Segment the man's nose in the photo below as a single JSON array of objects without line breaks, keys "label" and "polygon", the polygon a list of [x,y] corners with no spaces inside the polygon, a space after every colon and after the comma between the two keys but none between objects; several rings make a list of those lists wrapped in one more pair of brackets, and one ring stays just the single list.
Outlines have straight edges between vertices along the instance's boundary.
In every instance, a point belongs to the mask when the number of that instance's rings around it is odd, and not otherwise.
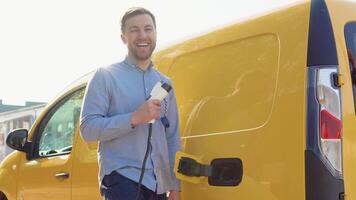
[{"label": "man's nose", "polygon": [[141,38],[146,38],[147,36],[147,34],[143,28],[142,30],[140,30],[138,35],[140,39]]}]

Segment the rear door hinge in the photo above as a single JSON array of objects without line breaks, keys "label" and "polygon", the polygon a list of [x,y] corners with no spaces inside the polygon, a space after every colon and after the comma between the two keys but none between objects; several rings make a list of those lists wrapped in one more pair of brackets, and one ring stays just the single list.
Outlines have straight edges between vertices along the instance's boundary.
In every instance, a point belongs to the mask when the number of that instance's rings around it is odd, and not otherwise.
[{"label": "rear door hinge", "polygon": [[335,86],[340,88],[343,84],[344,86],[344,77],[343,75],[339,73],[335,73],[334,75],[333,73],[333,78],[334,84]]}]

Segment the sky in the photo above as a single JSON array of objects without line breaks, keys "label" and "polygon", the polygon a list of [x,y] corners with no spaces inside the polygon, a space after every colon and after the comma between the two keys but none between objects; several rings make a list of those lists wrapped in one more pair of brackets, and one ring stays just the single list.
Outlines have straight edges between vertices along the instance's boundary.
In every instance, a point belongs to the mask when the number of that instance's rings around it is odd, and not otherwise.
[{"label": "sky", "polygon": [[120,38],[120,17],[131,6],[141,6],[147,8],[154,13],[157,23],[157,49],[161,49],[177,42],[223,26],[223,25],[241,21],[288,6],[302,0],[0,0],[0,98],[4,104],[24,105],[26,101],[32,101],[49,102],[70,83],[87,73],[97,68],[121,61],[126,56],[126,48]]}]

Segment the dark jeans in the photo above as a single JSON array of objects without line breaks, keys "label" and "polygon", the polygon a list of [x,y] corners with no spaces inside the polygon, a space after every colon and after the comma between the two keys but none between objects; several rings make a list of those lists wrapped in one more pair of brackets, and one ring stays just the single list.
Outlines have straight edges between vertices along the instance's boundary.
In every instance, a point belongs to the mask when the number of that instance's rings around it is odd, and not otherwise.
[{"label": "dark jeans", "polygon": [[[100,191],[105,200],[135,200],[138,187],[138,183],[127,178],[119,174],[118,172],[114,171],[109,175],[105,175],[102,182],[102,187],[101,185]],[[166,200],[166,194],[161,194],[159,195],[145,187],[146,186],[141,185],[141,190],[139,200]]]}]

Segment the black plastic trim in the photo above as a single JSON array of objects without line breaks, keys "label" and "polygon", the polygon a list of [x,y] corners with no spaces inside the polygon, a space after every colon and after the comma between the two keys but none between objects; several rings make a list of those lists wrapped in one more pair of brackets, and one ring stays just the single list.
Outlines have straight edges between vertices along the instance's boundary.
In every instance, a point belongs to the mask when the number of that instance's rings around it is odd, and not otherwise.
[{"label": "black plastic trim", "polygon": [[311,150],[315,152],[319,151],[318,137],[319,127],[319,116],[320,110],[318,101],[316,97],[316,93],[317,89],[316,87],[317,75],[317,69],[313,68],[308,68],[307,73],[307,126],[306,147],[306,149]]},{"label": "black plastic trim", "polygon": [[305,162],[305,184],[306,200],[335,200],[342,199],[344,192],[344,181],[335,177],[329,170],[327,166],[322,162],[318,136],[319,130],[319,117],[320,109],[318,101],[316,95],[317,90],[316,86],[317,78],[317,72],[318,68],[308,68],[307,73],[307,122],[306,139]]},{"label": "black plastic trim", "polygon": [[326,4],[324,0],[312,0],[311,5],[310,21],[309,26],[308,47],[307,66],[330,65],[338,65],[338,61],[337,56],[335,40],[333,30],[328,11]]},{"label": "black plastic trim", "polygon": [[305,159],[306,163],[305,167],[306,177],[306,200],[338,200],[343,196],[344,192],[344,181],[340,179],[336,179],[329,171],[316,155],[310,150],[305,150]]}]

